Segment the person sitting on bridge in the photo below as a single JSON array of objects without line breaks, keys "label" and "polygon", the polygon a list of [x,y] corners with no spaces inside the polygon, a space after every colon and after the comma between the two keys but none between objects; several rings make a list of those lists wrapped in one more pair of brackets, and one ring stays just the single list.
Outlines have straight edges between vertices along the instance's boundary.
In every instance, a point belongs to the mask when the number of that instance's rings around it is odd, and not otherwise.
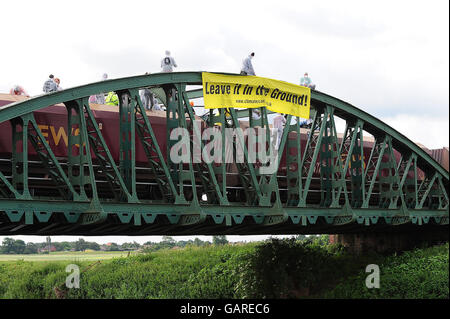
[{"label": "person sitting on bridge", "polygon": [[255,54],[253,51],[250,55],[243,60],[243,64],[241,70],[241,75],[251,75],[255,76],[255,73],[251,61]]},{"label": "person sitting on bridge", "polygon": [[112,92],[109,92],[106,98],[106,105],[111,105],[118,106],[119,104],[119,100],[117,94],[115,92],[111,91]]},{"label": "person sitting on bridge", "polygon": [[50,73],[49,78],[44,84],[43,88],[43,92],[48,93],[57,91],[57,85],[54,80],[54,75]]},{"label": "person sitting on bridge", "polygon": [[310,79],[307,72],[305,72],[304,77],[301,78],[300,83],[301,86],[304,86],[314,90],[315,88],[315,84],[313,84],[311,78]]},{"label": "person sitting on bridge", "polygon": [[16,85],[10,90],[10,94],[13,95],[23,95],[27,97],[29,97],[29,96],[26,92],[21,86],[17,85]]},{"label": "person sitting on bridge", "polygon": [[162,72],[173,72],[173,67],[177,67],[177,65],[173,57],[170,56],[170,51],[166,50],[165,52],[166,56],[161,60],[161,64]]},{"label": "person sitting on bridge", "polygon": [[58,78],[54,78],[54,82],[56,83],[57,87],[57,91],[60,91],[64,89],[61,87],[60,86],[60,79]]}]

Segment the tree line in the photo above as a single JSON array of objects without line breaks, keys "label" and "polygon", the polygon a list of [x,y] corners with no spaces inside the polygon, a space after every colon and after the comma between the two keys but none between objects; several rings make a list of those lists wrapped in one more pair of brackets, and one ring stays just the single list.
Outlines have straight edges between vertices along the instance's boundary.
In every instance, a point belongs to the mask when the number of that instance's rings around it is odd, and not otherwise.
[{"label": "tree line", "polygon": [[122,244],[118,244],[113,242],[101,245],[95,242],[86,241],[81,238],[76,241],[71,242],[67,241],[59,242],[51,242],[50,237],[49,236],[45,242],[37,243],[29,242],[25,243],[25,241],[8,237],[4,238],[0,247],[0,254],[31,254],[70,251],[84,251],[89,250],[98,251],[102,250],[107,251],[133,251],[137,250],[152,251],[156,251],[162,249],[170,249],[178,247],[182,248],[188,246],[196,246],[223,245],[229,243],[225,236],[213,236],[212,244],[210,241],[203,241],[197,237],[193,240],[183,240],[177,241],[173,238],[169,236],[164,236],[160,242],[154,242],[148,241],[141,245],[135,241],[131,242],[126,242]]}]

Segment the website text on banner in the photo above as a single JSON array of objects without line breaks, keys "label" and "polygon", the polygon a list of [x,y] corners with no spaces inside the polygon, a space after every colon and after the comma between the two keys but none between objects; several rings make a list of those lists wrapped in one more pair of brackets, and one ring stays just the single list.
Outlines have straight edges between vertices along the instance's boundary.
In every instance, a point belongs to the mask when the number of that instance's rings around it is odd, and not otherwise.
[{"label": "website text on banner", "polygon": [[265,107],[274,112],[288,114],[303,118],[309,119],[311,94],[310,88],[305,87],[281,81],[253,76],[227,75],[203,72],[202,74],[204,103],[206,109],[223,108],[254,108]]}]

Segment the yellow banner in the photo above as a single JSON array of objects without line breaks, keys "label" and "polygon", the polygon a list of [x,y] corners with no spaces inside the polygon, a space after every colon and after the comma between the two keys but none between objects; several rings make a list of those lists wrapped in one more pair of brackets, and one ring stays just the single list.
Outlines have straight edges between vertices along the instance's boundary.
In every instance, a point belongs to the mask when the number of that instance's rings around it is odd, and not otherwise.
[{"label": "yellow banner", "polygon": [[260,77],[252,76],[226,75],[202,72],[203,92],[203,96],[206,109],[223,108],[254,108],[265,107],[274,112],[288,114],[303,118],[309,119],[311,94],[310,88],[305,87],[281,81]]}]

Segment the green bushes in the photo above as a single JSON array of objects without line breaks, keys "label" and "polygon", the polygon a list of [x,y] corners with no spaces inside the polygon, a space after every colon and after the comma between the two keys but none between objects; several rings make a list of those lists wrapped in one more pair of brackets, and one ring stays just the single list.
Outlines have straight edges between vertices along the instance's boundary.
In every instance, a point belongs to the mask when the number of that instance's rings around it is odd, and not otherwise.
[{"label": "green bushes", "polygon": [[[257,244],[192,247],[176,250],[160,250],[156,252],[102,261],[81,274],[79,289],[67,290],[67,298],[280,298],[314,297],[319,298],[449,298],[448,273],[448,244],[424,249],[419,249],[388,257],[377,255],[355,256],[345,252],[342,247],[330,245],[322,238],[304,240],[287,239],[283,240],[273,239]],[[0,263],[0,298],[56,298],[53,287],[58,286],[63,288],[67,274],[64,270],[68,264],[77,264],[81,271],[94,263],[90,261],[44,262],[17,262]],[[367,264],[379,264],[381,272],[381,289],[366,289],[365,284]]]},{"label": "green bushes", "polygon": [[359,272],[356,276],[349,278],[343,283],[339,285],[332,290],[323,294],[323,298],[383,298],[400,299],[449,298],[449,245],[448,244],[422,249],[417,249],[398,255],[391,256],[382,261],[379,265],[380,269],[380,289],[367,289],[365,285],[365,279],[368,275],[364,271]]},{"label": "green bushes", "polygon": [[115,259],[98,266],[96,271],[89,271],[81,276],[80,289],[71,289],[67,296],[71,298],[231,298],[235,297],[233,288],[236,283],[236,268],[241,254],[252,249],[252,245],[237,247],[226,246],[220,247],[189,247],[182,250],[163,250],[134,257]]},{"label": "green bushes", "polygon": [[64,283],[67,275],[65,272],[66,263],[57,262],[47,263],[18,261],[16,262],[4,264],[0,266],[0,297],[5,298],[48,298],[51,294],[54,286]]},{"label": "green bushes", "polygon": [[239,296],[245,298],[294,298],[310,296],[334,284],[351,273],[361,263],[365,262],[364,258],[360,259],[345,253],[341,246],[333,245],[327,245],[323,238],[318,238],[314,240],[297,240],[293,239],[271,239],[258,245],[255,250],[241,265],[239,282],[237,288]]}]

